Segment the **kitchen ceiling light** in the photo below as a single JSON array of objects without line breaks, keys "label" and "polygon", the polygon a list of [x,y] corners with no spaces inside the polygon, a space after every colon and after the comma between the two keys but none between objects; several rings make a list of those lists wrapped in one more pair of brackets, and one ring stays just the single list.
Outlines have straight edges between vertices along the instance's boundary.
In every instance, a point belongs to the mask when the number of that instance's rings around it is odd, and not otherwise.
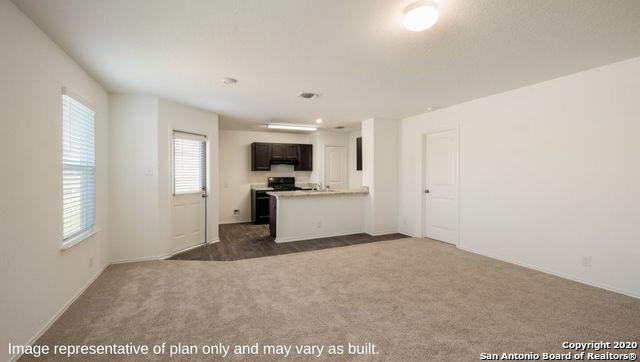
[{"label": "kitchen ceiling light", "polygon": [[427,1],[418,1],[411,4],[405,9],[403,24],[405,28],[411,31],[418,32],[423,31],[433,26],[438,21],[439,13],[437,4],[433,1]]},{"label": "kitchen ceiling light", "polygon": [[323,122],[324,121],[320,118],[316,119],[316,121],[317,124],[322,124]]},{"label": "kitchen ceiling light", "polygon": [[299,131],[317,131],[317,127],[313,126],[300,125],[290,124],[275,124],[269,123],[271,124],[267,124],[267,128],[270,129],[290,130]]}]

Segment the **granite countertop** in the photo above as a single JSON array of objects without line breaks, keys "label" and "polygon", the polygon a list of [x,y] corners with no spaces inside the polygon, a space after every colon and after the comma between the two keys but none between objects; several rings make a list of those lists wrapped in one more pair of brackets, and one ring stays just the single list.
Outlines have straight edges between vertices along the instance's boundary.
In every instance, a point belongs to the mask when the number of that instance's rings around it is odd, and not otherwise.
[{"label": "granite countertop", "polygon": [[305,191],[301,190],[295,191],[277,191],[269,192],[266,194],[280,197],[310,197],[327,196],[350,195],[368,194],[370,192],[366,186],[362,188],[352,189],[339,190],[321,191]]},{"label": "granite countertop", "polygon": [[[252,190],[261,191],[272,191],[275,189],[268,187],[266,183],[255,183],[250,185],[250,189]],[[318,186],[314,183],[296,183],[295,186],[302,188],[309,189],[317,187]]]}]

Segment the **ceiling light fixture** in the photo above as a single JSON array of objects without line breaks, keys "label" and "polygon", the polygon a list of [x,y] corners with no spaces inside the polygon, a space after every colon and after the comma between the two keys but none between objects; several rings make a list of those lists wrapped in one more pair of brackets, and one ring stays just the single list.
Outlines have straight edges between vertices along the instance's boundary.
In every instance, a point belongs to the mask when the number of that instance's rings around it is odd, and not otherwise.
[{"label": "ceiling light fixture", "polygon": [[424,0],[422,1],[417,1],[409,5],[405,10],[403,22],[404,27],[408,30],[416,32],[421,32],[433,26],[438,21],[439,15],[438,6],[436,2],[431,0]]},{"label": "ceiling light fixture", "polygon": [[320,93],[306,92],[301,92],[298,97],[311,100],[315,99],[319,97],[320,97]]},{"label": "ceiling light fixture", "polygon": [[280,124],[270,123],[266,125],[268,129],[292,130],[297,131],[317,131],[318,128],[314,126],[301,125],[291,124]]},{"label": "ceiling light fixture", "polygon": [[316,119],[316,121],[317,124],[322,124],[323,122],[324,121],[320,118]]},{"label": "ceiling light fixture", "polygon": [[226,84],[227,85],[231,85],[237,83],[238,81],[237,79],[229,77],[225,77],[221,79],[222,83]]}]

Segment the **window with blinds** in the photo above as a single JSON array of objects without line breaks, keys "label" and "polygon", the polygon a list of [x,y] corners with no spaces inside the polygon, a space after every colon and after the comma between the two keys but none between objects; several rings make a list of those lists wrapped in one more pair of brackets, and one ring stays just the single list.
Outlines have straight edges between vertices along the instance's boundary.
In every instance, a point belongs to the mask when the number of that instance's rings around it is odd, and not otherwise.
[{"label": "window with blinds", "polygon": [[205,163],[206,155],[206,140],[205,136],[175,131],[173,134],[173,155],[174,195],[180,194],[201,193],[205,191],[206,179]]},{"label": "window with blinds", "polygon": [[93,228],[95,224],[95,139],[94,122],[95,112],[65,92],[62,96],[63,128],[62,140],[63,148],[62,158],[63,170],[63,243]]}]

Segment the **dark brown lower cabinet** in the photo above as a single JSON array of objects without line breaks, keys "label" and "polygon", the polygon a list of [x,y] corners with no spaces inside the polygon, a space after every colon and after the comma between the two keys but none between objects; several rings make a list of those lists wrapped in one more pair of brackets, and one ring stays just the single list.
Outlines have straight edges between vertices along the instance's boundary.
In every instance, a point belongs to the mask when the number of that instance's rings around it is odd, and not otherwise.
[{"label": "dark brown lower cabinet", "polygon": [[269,223],[269,195],[267,195],[267,191],[260,191],[252,190],[252,222],[255,224],[265,224]]},{"label": "dark brown lower cabinet", "polygon": [[269,225],[270,223],[270,235],[275,238],[276,236],[276,220],[277,200],[275,196],[270,196],[269,202],[270,216]]}]

